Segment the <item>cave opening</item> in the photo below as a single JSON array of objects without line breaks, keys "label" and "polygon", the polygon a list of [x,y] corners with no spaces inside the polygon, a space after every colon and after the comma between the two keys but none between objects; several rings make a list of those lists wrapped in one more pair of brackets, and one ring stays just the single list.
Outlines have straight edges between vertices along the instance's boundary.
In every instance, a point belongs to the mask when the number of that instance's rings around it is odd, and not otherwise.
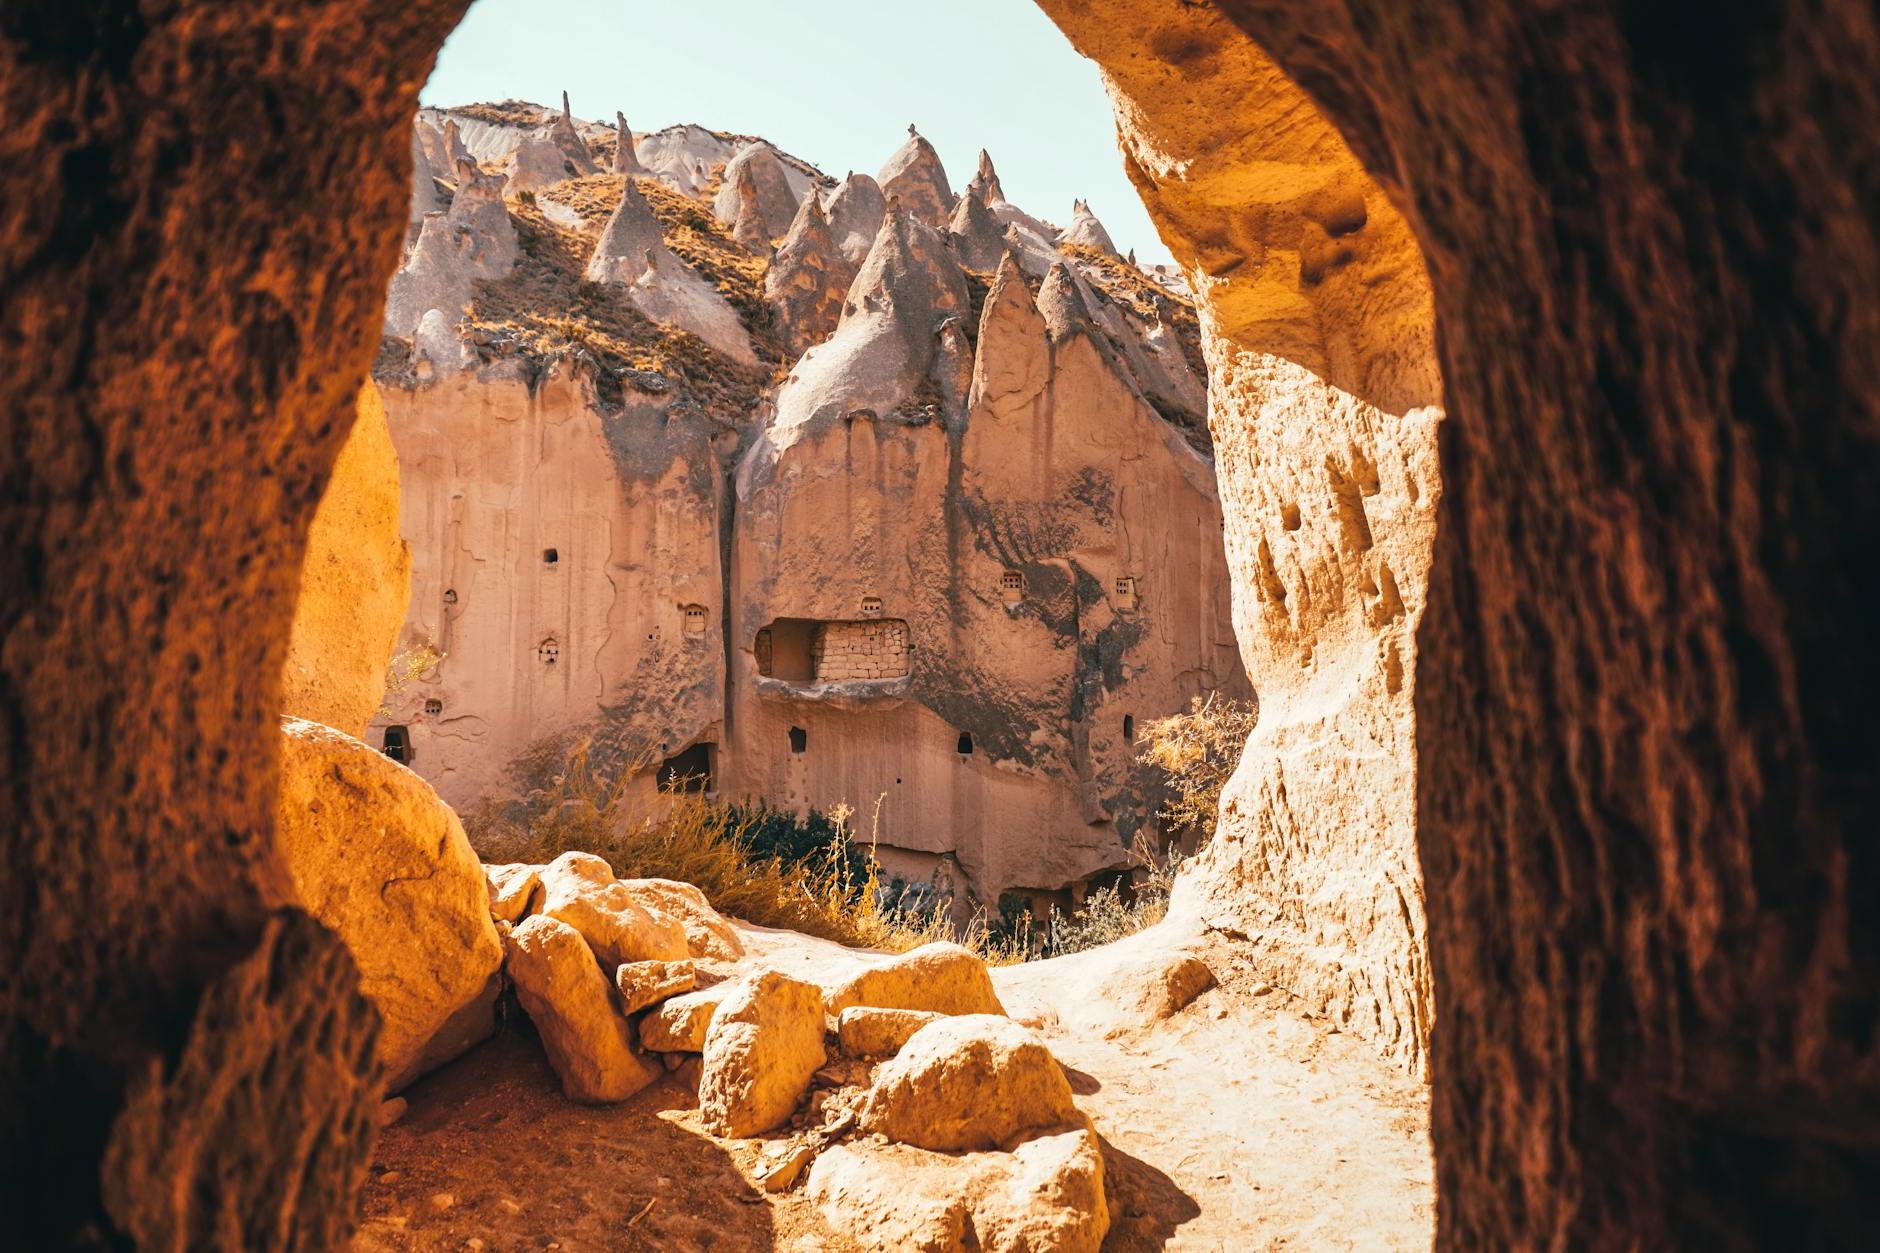
[{"label": "cave opening", "polygon": [[[1784,13],[1778,40],[1740,14],[1717,21],[1733,73],[1694,72],[1663,29],[1593,9],[1490,23],[1443,4],[1404,24],[1282,6],[1044,2],[1075,42],[1106,66],[1131,170],[1211,300],[1211,363],[1233,386],[1213,418],[1222,462],[1261,467],[1227,493],[1235,627],[1258,672],[1263,721],[1227,781],[1220,834],[1184,873],[1166,925],[1252,952],[1262,985],[1322,1024],[1317,1065],[1368,1054],[1434,1082],[1436,1162],[1392,1161],[1397,1178],[1440,1181],[1441,1201],[1396,1220],[1451,1247],[1834,1244],[1874,1208],[1862,1011],[1873,957],[1843,905],[1873,896],[1873,861],[1849,834],[1871,826],[1868,649],[1844,580],[1871,548],[1871,274],[1867,14]],[[295,558],[340,436],[333,381],[369,359],[367,276],[391,264],[403,108],[452,13],[422,6],[351,56],[280,55],[268,38],[322,37],[286,7],[271,27],[193,25],[189,56],[224,55],[273,98],[347,101],[357,116],[257,112],[246,141],[301,194],[356,172],[369,212],[320,198],[249,208],[264,184],[221,143],[171,144],[166,187],[213,192],[219,212],[149,237],[177,306],[94,283],[96,262],[150,217],[88,214],[7,285],[8,324],[31,331],[61,286],[94,294],[72,325],[0,340],[34,449],[88,446],[139,492],[97,492],[81,545],[52,545],[76,490],[61,461],[21,468],[14,532],[55,558],[22,577],[5,666],[19,726],[114,725],[92,755],[24,746],[8,767],[22,782],[14,913],[63,925],[54,942],[12,940],[6,1106],[47,1138],[5,1140],[7,1198],[48,1248],[77,1232],[170,1247],[204,1230],[281,1233],[281,1244],[342,1244],[377,1125],[382,1152],[408,1142],[368,1057],[381,1034],[357,971],[411,944],[356,945],[284,898],[273,836],[293,757],[178,748],[175,729],[224,718],[223,744],[271,731],[292,593],[253,572]],[[1118,1223],[1150,1241],[1241,1238],[1224,1195],[1235,1157],[1269,1162],[1259,1192],[1284,1193],[1283,1127],[1223,1122],[1215,1160],[1169,1158],[1130,1123],[1127,1086],[1074,1065],[1069,1080],[1110,1143]],[[117,136],[40,128],[51,158],[0,174],[31,204],[30,174],[57,167],[82,205],[113,153],[154,152],[153,131],[219,106],[179,81],[161,121],[120,106]],[[80,70],[104,103],[125,103],[122,41],[35,49],[33,28],[6,32],[4,73],[34,77],[17,99],[54,111]],[[46,351],[98,339],[137,347],[151,379],[187,382],[189,428],[106,372],[126,354]],[[1225,1119],[1257,1119],[1262,1102],[1173,1056],[1145,1091],[1206,1093]],[[202,376],[208,342],[299,345],[292,370]],[[261,293],[220,258],[277,239],[284,212],[302,234]],[[1456,416],[1445,420],[1415,227],[1440,283]],[[1404,1113],[1419,1102],[1353,1063],[1319,1092]],[[1340,1157],[1313,1181],[1352,1226],[1384,1220]],[[425,1224],[440,1213],[411,1169],[375,1172],[372,1196]],[[1196,993],[1255,1046],[1279,1010],[1239,1020],[1231,986]],[[140,33],[140,74],[182,54],[162,14]],[[77,826],[95,842],[84,901],[58,869]],[[608,1194],[606,1221],[664,1223],[675,1209]],[[1771,559],[1770,519],[1814,545]],[[297,311],[318,306],[338,325],[297,341]],[[995,972],[1001,992],[1036,994],[1023,969]],[[46,1163],[99,1177],[45,1187]],[[1535,697],[1527,674],[1583,677]],[[451,1088],[447,1074],[408,1097],[419,1109]],[[85,1023],[110,1024],[112,1053],[85,1042]],[[1145,565],[1156,605],[1181,591]],[[1269,1235],[1288,1215],[1250,1197]],[[1366,1155],[1402,1129],[1349,1138]],[[1732,386],[1699,387],[1701,361]]]}]

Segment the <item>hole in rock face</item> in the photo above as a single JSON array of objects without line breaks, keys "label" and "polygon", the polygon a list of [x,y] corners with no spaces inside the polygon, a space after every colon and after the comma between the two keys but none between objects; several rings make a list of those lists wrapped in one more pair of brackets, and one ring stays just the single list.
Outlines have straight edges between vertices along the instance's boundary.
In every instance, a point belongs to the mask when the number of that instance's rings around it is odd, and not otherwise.
[{"label": "hole in rock face", "polygon": [[555,639],[550,638],[542,641],[538,646],[538,660],[545,665],[552,666],[558,663],[560,652],[560,645]]},{"label": "hole in rock face", "polygon": [[410,765],[413,757],[408,728],[402,725],[390,725],[384,728],[382,739],[382,752],[388,757],[401,764]]},{"label": "hole in rock face", "polygon": [[458,595],[455,589],[446,589],[443,594],[442,598],[444,605],[455,605],[458,601]]},{"label": "hole in rock face", "polygon": [[788,732],[788,738],[790,750],[793,754],[801,754],[806,752],[807,746],[807,732],[803,727],[791,726]]},{"label": "hole in rock face", "polygon": [[443,709],[443,703],[441,699],[431,698],[424,701],[424,710],[427,715],[438,715],[442,713]]},{"label": "hole in rock face", "polygon": [[1133,744],[1135,740],[1135,721],[1133,715],[1127,713],[1123,719],[1122,734],[1126,743]]},{"label": "hole in rock face", "polygon": [[958,735],[956,743],[956,752],[963,756],[972,754],[974,750],[974,743],[972,735],[967,732],[963,732]]},{"label": "hole in rock face", "polygon": [[559,554],[556,548],[550,547],[543,550],[542,558],[544,566],[553,567],[558,566],[559,560]]},{"label": "hole in rock face", "polygon": [[708,743],[698,743],[663,761],[656,774],[656,784],[660,791],[680,793],[709,793],[713,786],[713,760],[715,745]]},{"label": "hole in rock face", "polygon": [[702,635],[706,632],[708,617],[706,607],[699,605],[689,605],[684,607],[683,614],[686,635],[697,636]]}]

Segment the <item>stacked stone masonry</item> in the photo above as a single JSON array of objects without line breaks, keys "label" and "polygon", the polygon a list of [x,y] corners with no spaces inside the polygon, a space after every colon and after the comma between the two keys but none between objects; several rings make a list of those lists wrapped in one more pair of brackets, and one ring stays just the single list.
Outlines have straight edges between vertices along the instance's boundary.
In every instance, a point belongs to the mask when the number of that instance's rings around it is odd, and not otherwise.
[{"label": "stacked stone masonry", "polygon": [[907,625],[899,620],[831,622],[818,625],[812,641],[812,662],[817,681],[869,680],[904,677],[909,673]]}]

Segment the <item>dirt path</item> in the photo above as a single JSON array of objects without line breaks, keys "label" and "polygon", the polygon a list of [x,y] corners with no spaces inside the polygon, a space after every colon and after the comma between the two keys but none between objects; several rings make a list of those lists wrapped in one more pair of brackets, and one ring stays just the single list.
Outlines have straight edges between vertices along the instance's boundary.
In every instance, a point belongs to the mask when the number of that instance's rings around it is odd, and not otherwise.
[{"label": "dirt path", "polygon": [[[1225,982],[1151,1030],[1112,1041],[1093,1031],[1046,1031],[1054,1052],[1071,1071],[1080,1106],[1091,1115],[1105,1144],[1113,1223],[1105,1250],[1366,1250],[1427,1250],[1433,1233],[1433,1165],[1427,1139],[1427,1093],[1420,1083],[1384,1065],[1363,1043],[1300,1015],[1285,995],[1233,970],[1217,954],[1210,962]],[[1060,997],[1078,995],[1078,979],[1053,978]]]},{"label": "dirt path", "polygon": [[[1165,1021],[1123,1030],[1079,1020],[1119,961],[1161,948],[1153,935],[1075,958],[994,972],[1013,1016],[1038,1020],[1104,1141],[1113,1226],[1105,1250],[1420,1250],[1429,1247],[1433,1211],[1425,1097],[1419,1084],[1384,1065],[1360,1043],[1299,1015],[1280,994],[1235,970],[1227,952],[1207,955],[1222,983]],[[585,1107],[565,1101],[526,1020],[507,1025],[495,1040],[408,1090],[409,1113],[384,1132],[367,1191],[358,1250],[771,1250],[844,1252],[799,1193],[768,1197],[752,1182],[763,1141],[721,1142],[698,1130],[690,1092],[670,1080],[617,1107]],[[855,954],[789,936],[767,950],[802,973],[855,963]]]}]

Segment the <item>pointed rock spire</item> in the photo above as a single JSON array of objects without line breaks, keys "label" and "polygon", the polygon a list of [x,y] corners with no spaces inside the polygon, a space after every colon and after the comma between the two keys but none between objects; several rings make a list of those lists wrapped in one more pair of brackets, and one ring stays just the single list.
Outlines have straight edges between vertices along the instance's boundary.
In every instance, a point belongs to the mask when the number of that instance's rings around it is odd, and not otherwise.
[{"label": "pointed rock spire", "polygon": [[734,240],[754,254],[766,257],[770,255],[772,234],[768,229],[760,205],[761,196],[751,167],[747,165],[739,168],[732,186],[736,197],[737,207],[731,233]]},{"label": "pointed rock spire", "polygon": [[765,241],[778,237],[788,230],[797,212],[797,196],[791,187],[779,155],[768,143],[758,141],[747,145],[736,153],[726,167],[722,184],[713,205],[714,214],[723,223],[734,224],[739,214],[740,181],[748,178],[753,186],[756,198],[755,210],[760,214]]},{"label": "pointed rock spire", "polygon": [[1074,202],[1072,223],[1059,237],[1061,243],[1082,245],[1095,248],[1112,257],[1120,256],[1107,231],[1092,212],[1086,201],[1079,199]]},{"label": "pointed rock spire", "polygon": [[586,267],[585,276],[591,282],[633,283],[647,267],[646,257],[649,251],[658,254],[667,251],[660,224],[632,178],[624,177],[622,198],[607,223]]},{"label": "pointed rock spire", "polygon": [[452,167],[460,160],[474,160],[462,138],[461,129],[454,117],[446,117],[442,132],[443,145],[446,157]]},{"label": "pointed rock spire", "polygon": [[637,156],[633,134],[622,113],[617,112],[616,139],[611,171],[616,174],[645,176],[648,172],[640,163]]},{"label": "pointed rock spire", "polygon": [[1006,199],[989,154],[984,148],[980,150],[977,171],[966,187],[969,194],[976,188],[980,191],[983,201],[988,205],[1004,203]]},{"label": "pointed rock spire", "polygon": [[835,190],[826,206],[832,236],[836,245],[851,265],[859,267],[872,247],[885,216],[886,200],[878,183],[872,177],[851,171]]},{"label": "pointed rock spire", "polygon": [[615,284],[626,288],[626,297],[645,317],[693,333],[717,351],[743,365],[755,365],[756,359],[748,334],[735,310],[714,287],[667,249],[660,224],[632,178],[624,175],[622,199],[607,224],[586,268],[585,277],[591,282]]},{"label": "pointed rock spire", "polygon": [[993,216],[985,201],[983,184],[977,182],[969,184],[966,194],[960,198],[948,227],[955,251],[966,268],[980,272],[991,272],[997,269],[1007,253],[1005,231]]},{"label": "pointed rock spire", "polygon": [[549,133],[549,140],[568,162],[573,178],[597,173],[598,169],[586,142],[580,136],[575,126],[571,113],[568,94],[565,90],[562,94],[562,111]]},{"label": "pointed rock spire", "polygon": [[420,118],[414,120],[412,136],[412,185],[408,213],[407,244],[414,243],[419,235],[425,215],[445,208],[444,196],[437,185],[438,170],[437,157],[443,148],[442,139]]},{"label": "pointed rock spire", "polygon": [[1079,334],[1093,334],[1097,329],[1095,319],[1084,295],[1082,282],[1067,263],[1059,262],[1051,267],[1037,297],[1037,306],[1044,319],[1054,343]]},{"label": "pointed rock spire", "polygon": [[879,172],[878,179],[882,192],[890,198],[898,196],[909,211],[928,225],[944,229],[953,209],[955,199],[939,156],[931,144],[910,124],[908,141],[888,161]]},{"label": "pointed rock spire", "polygon": [[765,277],[765,296],[789,352],[797,355],[827,338],[839,322],[846,294],[855,276],[857,267],[836,247],[830,225],[817,194],[807,194]]},{"label": "pointed rock spire", "polygon": [[896,202],[891,203],[874,245],[849,290],[839,325],[828,341],[807,351],[778,393],[766,456],[789,444],[786,432],[862,411],[885,417],[910,406],[927,407],[921,395],[948,394],[948,381],[958,376],[958,353],[950,349],[963,339],[957,320],[971,309],[964,277],[943,235]]},{"label": "pointed rock spire", "polygon": [[988,402],[996,413],[1008,409],[1010,402],[1023,403],[1046,387],[1051,373],[1047,326],[1031,294],[1017,259],[1008,254],[1000,263],[983,303],[970,404],[975,409]]}]

